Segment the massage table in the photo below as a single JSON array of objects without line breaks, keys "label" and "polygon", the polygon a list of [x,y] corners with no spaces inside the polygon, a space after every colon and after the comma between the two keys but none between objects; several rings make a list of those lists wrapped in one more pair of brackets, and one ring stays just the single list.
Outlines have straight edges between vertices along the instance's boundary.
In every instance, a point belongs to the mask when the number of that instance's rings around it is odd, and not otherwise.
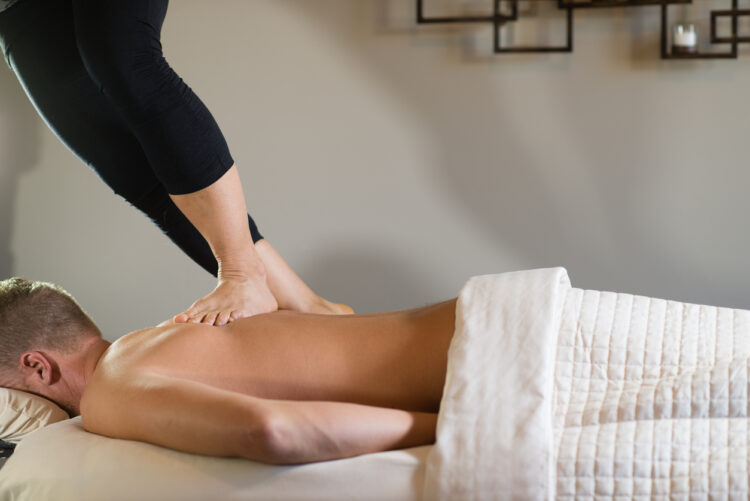
[{"label": "massage table", "polygon": [[84,432],[79,418],[60,421],[25,436],[0,472],[0,501],[65,500],[316,499],[428,500],[711,499],[747,500],[750,466],[748,405],[750,357],[750,311],[696,305],[632,295],[572,288],[563,268],[555,268],[472,277],[460,292],[435,445],[294,467],[275,467],[237,459],[211,458],[177,452],[142,443],[109,439]]}]

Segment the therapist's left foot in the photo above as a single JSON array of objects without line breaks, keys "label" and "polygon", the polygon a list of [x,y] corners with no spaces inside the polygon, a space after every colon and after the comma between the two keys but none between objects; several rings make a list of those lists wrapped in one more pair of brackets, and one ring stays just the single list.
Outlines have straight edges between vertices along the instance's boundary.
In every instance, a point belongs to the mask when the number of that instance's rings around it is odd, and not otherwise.
[{"label": "therapist's left foot", "polygon": [[354,314],[354,310],[348,305],[341,303],[334,303],[326,300],[318,296],[316,301],[308,307],[304,309],[304,312],[309,313],[333,315],[343,315]]},{"label": "therapist's left foot", "polygon": [[265,266],[269,287],[277,300],[280,309],[297,311],[305,313],[336,315],[354,314],[353,309],[345,304],[334,303],[323,298],[314,292],[292,269],[271,245],[265,239],[256,242],[255,247]]}]

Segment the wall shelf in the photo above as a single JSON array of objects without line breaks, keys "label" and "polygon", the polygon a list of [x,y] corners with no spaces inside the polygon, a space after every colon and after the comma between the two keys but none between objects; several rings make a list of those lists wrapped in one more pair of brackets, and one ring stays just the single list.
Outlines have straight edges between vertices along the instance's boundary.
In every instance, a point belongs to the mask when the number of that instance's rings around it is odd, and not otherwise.
[{"label": "wall shelf", "polygon": [[[557,3],[557,8],[566,11],[566,36],[565,43],[558,45],[507,46],[502,44],[502,30],[510,24],[519,20],[519,5],[530,0],[491,0],[493,4],[492,14],[481,16],[429,16],[425,14],[425,4],[429,0],[416,0],[417,16],[417,24],[446,24],[475,23],[492,24],[494,29],[494,54],[515,53],[573,52],[574,14],[576,9],[597,8],[617,8],[628,7],[661,6],[661,58],[666,59],[738,59],[738,44],[743,43],[750,43],[750,36],[738,36],[738,22],[740,17],[750,17],[750,9],[739,9],[739,0],[728,0],[724,3],[731,3],[730,8],[710,11],[710,44],[715,45],[728,45],[728,50],[713,52],[674,53],[669,46],[669,7],[673,5],[692,5],[694,0],[547,0]],[[731,36],[717,36],[717,23],[720,18],[730,18]]]}]

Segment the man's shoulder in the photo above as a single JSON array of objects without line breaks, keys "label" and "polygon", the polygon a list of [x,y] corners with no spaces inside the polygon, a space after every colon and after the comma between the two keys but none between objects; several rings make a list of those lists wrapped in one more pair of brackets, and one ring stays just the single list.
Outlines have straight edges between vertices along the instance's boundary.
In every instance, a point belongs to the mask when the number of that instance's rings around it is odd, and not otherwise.
[{"label": "man's shoulder", "polygon": [[156,326],[133,331],[123,335],[112,343],[109,352],[118,356],[123,356],[125,352],[133,349],[137,347],[141,347],[148,342],[152,343],[157,340],[191,328],[195,324],[185,324],[163,323]]},{"label": "man's shoulder", "polygon": [[167,348],[174,345],[177,340],[186,341],[193,338],[189,333],[200,332],[211,327],[195,324],[170,324],[166,325],[146,328],[125,334],[113,342],[101,358],[95,371],[95,375],[106,375],[111,376],[119,374],[126,370],[131,371],[140,367],[148,359],[156,357],[162,353],[162,348]]},{"label": "man's shoulder", "polygon": [[101,401],[101,397],[120,389],[136,376],[139,369],[137,362],[139,352],[141,352],[148,338],[153,336],[152,332],[160,328],[153,327],[127,333],[114,341],[101,356],[87,384],[82,396],[81,405],[81,413],[84,414],[86,408],[90,409]]},{"label": "man's shoulder", "polygon": [[94,383],[109,379],[114,375],[123,370],[132,367],[128,362],[144,348],[148,340],[153,337],[155,333],[162,328],[157,327],[152,327],[135,331],[125,334],[114,341],[101,356],[94,372],[89,386]]}]

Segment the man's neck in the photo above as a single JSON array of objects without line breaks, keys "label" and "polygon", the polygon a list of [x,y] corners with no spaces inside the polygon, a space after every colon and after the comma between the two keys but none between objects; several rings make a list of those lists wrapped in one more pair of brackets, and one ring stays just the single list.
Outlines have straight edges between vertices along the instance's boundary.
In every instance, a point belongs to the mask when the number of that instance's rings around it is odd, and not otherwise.
[{"label": "man's neck", "polygon": [[71,399],[66,410],[74,415],[78,415],[80,412],[79,404],[82,396],[96,368],[99,361],[110,345],[109,342],[97,336],[88,340],[84,341],[75,354],[66,360],[62,361],[60,369],[64,374],[66,392],[70,395]]},{"label": "man's neck", "polygon": [[83,389],[87,385],[105,351],[108,349],[111,343],[99,337],[97,337],[86,343],[81,349],[82,357],[82,367]]}]

